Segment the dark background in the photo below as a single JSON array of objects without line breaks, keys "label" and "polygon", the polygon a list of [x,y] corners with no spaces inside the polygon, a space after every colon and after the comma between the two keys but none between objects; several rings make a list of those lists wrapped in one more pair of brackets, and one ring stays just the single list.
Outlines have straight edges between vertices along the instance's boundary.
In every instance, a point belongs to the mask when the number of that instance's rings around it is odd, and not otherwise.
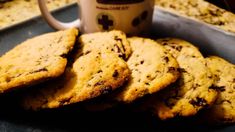
[{"label": "dark background", "polygon": [[235,13],[235,0],[206,0],[216,5],[229,11],[231,11]]}]

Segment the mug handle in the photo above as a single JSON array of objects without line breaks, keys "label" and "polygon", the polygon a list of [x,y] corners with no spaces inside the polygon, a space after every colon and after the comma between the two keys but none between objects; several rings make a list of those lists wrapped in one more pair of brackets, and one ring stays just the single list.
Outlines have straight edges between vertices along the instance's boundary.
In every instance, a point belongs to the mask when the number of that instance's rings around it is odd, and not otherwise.
[{"label": "mug handle", "polygon": [[50,26],[58,30],[62,30],[74,27],[79,28],[81,27],[81,23],[80,19],[74,20],[76,21],[66,23],[62,22],[59,21],[54,18],[48,10],[48,8],[47,8],[45,0],[38,0],[39,7],[41,12],[43,16]]}]

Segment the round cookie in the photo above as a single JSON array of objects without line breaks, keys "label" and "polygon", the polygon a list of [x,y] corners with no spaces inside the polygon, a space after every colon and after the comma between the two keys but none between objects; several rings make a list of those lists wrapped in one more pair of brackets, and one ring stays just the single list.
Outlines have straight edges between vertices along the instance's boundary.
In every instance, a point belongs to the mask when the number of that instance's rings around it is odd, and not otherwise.
[{"label": "round cookie", "polygon": [[219,95],[216,101],[212,107],[205,111],[204,115],[209,122],[214,123],[235,123],[235,65],[234,65],[223,59],[219,57],[213,56],[206,58],[207,65],[212,72],[215,78],[214,84],[214,88],[219,92]]},{"label": "round cookie", "polygon": [[76,40],[78,33],[77,29],[68,29],[68,30],[45,34],[40,36],[38,36],[21,43],[0,58],[0,93],[1,93],[22,87],[28,86],[39,83],[46,80],[60,76],[64,72],[67,62],[66,55],[72,50]]},{"label": "round cookie", "polygon": [[179,39],[168,38],[164,39],[160,39],[156,41],[163,45],[177,60],[179,64],[180,68],[181,75],[178,81],[170,86],[170,87],[162,91],[156,95],[149,101],[151,105],[153,113],[157,116],[162,120],[179,116],[191,116],[196,114],[201,109],[211,105],[215,100],[217,96],[217,92],[212,87],[213,81],[213,77],[210,71],[206,66],[206,62],[204,58],[201,54],[198,49],[189,43]]},{"label": "round cookie", "polygon": [[129,57],[131,53],[131,48],[129,42],[128,42],[125,34],[121,31],[116,30],[112,30],[112,31],[101,32],[86,34],[82,35],[79,39],[79,42],[81,46],[82,54],[86,54],[91,52],[99,50],[99,51],[104,52],[108,51],[109,52],[113,52],[125,60],[127,60]]},{"label": "round cookie", "polygon": [[148,94],[152,94],[164,88],[170,84],[176,81],[179,76],[178,67],[179,67],[177,62],[167,51],[164,47],[154,41],[150,39],[144,38],[134,37],[127,40],[131,43],[130,44],[133,52],[129,59],[128,59],[127,63],[129,67],[132,72],[131,74],[131,78],[123,88],[121,91],[114,95],[114,99],[120,102],[129,103]]},{"label": "round cookie", "polygon": [[31,109],[35,110],[47,108],[54,108],[83,101],[105,94],[109,93],[119,87],[128,79],[130,75],[130,71],[125,61],[117,56],[117,55],[111,52],[102,53],[93,51],[76,59],[72,67],[73,68],[67,68],[67,71],[63,77],[56,81],[51,81],[47,86],[43,85],[39,90],[35,90],[32,92],[28,92],[26,97],[23,100],[23,106],[27,109]]}]

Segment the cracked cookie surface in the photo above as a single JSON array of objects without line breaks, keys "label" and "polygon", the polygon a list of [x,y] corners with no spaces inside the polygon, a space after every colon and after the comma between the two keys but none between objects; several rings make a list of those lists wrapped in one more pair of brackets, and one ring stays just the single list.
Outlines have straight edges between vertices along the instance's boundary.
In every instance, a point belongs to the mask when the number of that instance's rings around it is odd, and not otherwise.
[{"label": "cracked cookie surface", "polygon": [[39,83],[46,80],[60,76],[64,72],[67,62],[66,55],[72,50],[76,40],[78,33],[77,29],[68,29],[68,30],[45,34],[25,41],[18,45],[14,48],[5,54],[0,58],[0,93],[2,93],[15,89],[22,87],[28,86]]},{"label": "cracked cookie surface", "polygon": [[208,118],[206,119],[210,122],[217,123],[234,123],[235,121],[235,65],[234,65],[223,59],[219,57],[213,56],[206,58],[207,65],[212,72],[215,78],[214,84],[214,88],[218,91],[219,94],[217,99],[215,103],[212,107],[205,111],[204,116]]},{"label": "cracked cookie surface", "polygon": [[131,43],[130,44],[133,52],[129,59],[128,59],[127,63],[131,71],[132,71],[131,78],[123,88],[122,90],[115,95],[114,96],[115,100],[126,103],[134,102],[133,101],[144,96],[145,95],[154,93],[164,88],[173,82],[177,81],[176,80],[179,76],[178,67],[179,67],[177,62],[173,56],[167,52],[167,50],[161,45],[150,39],[144,38],[134,37],[127,40]]},{"label": "cracked cookie surface", "polygon": [[201,109],[211,105],[215,100],[217,96],[217,92],[212,86],[213,81],[213,77],[210,71],[206,66],[206,62],[204,58],[196,47],[185,41],[177,39],[168,38],[164,39],[160,39],[156,41],[161,44],[176,58],[179,64],[181,75],[178,81],[170,86],[154,96],[154,97],[150,99],[152,112],[162,120],[179,116],[191,116],[196,114]]}]

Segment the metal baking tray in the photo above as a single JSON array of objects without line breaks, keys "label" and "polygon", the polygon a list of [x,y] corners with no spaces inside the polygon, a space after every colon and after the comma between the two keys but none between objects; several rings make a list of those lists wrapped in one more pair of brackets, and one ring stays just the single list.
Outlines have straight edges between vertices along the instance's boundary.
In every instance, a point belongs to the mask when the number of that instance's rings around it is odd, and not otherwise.
[{"label": "metal baking tray", "polygon": [[[204,131],[227,132],[235,132],[235,125],[221,126],[214,126],[198,125],[194,124],[194,119],[189,118],[179,119],[172,121],[160,121],[156,119],[150,114],[130,111],[126,106],[102,112],[88,112],[81,109],[77,104],[59,109],[58,109],[35,112],[24,111],[16,105],[17,99],[17,95],[24,91],[16,91],[0,96],[0,132],[64,132],[87,131],[156,131],[162,132],[173,131]],[[152,32],[151,37],[175,37],[182,38],[191,42],[198,46],[205,55],[218,55],[234,63],[235,63],[235,36],[231,33],[227,33],[202,23],[196,22],[189,19],[172,14],[156,8],[154,14]],[[0,31],[0,56],[21,42],[34,36],[53,31],[41,17],[37,17],[28,21]],[[70,21],[74,19],[79,15],[77,11],[78,6],[74,4],[54,12],[53,14],[57,19],[62,20]]]}]

